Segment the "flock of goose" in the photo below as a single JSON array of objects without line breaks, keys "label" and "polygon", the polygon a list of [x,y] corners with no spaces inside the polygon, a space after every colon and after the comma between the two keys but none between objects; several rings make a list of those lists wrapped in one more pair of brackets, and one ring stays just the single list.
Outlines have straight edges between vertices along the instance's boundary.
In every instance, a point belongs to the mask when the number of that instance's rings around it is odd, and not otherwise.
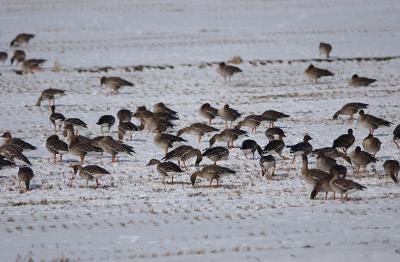
[{"label": "flock of goose", "polygon": [[[79,130],[86,129],[88,124],[78,118],[68,118],[56,111],[55,97],[66,94],[64,90],[50,88],[43,91],[39,97],[36,105],[40,106],[42,101],[47,101],[51,112],[49,118],[55,132],[46,139],[46,147],[55,162],[62,161],[62,155],[69,154],[79,157],[81,163],[71,165],[74,175],[78,174],[87,183],[92,180],[96,180],[96,187],[100,186],[99,179],[110,173],[105,169],[96,165],[85,165],[88,154],[105,155],[111,155],[112,162],[118,162],[118,155],[123,154],[131,155],[135,153],[132,146],[128,144],[135,132],[147,131],[154,133],[154,143],[164,150],[165,156],[161,159],[151,159],[147,165],[155,165],[164,184],[167,177],[173,179],[189,167],[187,163],[190,159],[195,159],[196,171],[190,175],[190,183],[195,186],[197,178],[209,179],[210,188],[215,179],[218,187],[221,177],[237,173],[236,171],[218,164],[228,158],[235,141],[239,138],[256,132],[263,122],[267,122],[269,126],[264,132],[269,142],[262,148],[255,140],[247,139],[242,142],[240,149],[244,153],[244,157],[255,159],[255,153],[259,154],[259,163],[262,175],[269,179],[274,178],[277,156],[283,161],[290,159],[284,153],[284,149],[288,148],[293,156],[293,164],[297,156],[302,158],[301,177],[311,186],[311,198],[315,198],[319,192],[325,192],[325,199],[330,191],[336,199],[336,193],[340,193],[342,200],[348,199],[348,194],[358,190],[365,190],[364,186],[347,178],[347,167],[338,163],[336,159],[341,159],[356,168],[356,172],[365,171],[367,166],[378,161],[374,156],[379,152],[382,143],[374,134],[374,130],[383,127],[390,127],[392,123],[365,112],[368,108],[368,104],[354,102],[346,104],[333,115],[333,120],[342,115],[349,116],[352,121],[355,114],[359,113],[359,124],[369,130],[369,135],[365,137],[361,145],[348,152],[355,142],[352,129],[336,138],[328,147],[314,149],[311,143],[312,139],[311,135],[305,135],[302,141],[294,145],[284,145],[285,131],[275,125],[278,121],[291,116],[274,110],[268,110],[259,115],[253,114],[245,116],[227,104],[218,109],[207,103],[200,106],[199,113],[208,123],[197,122],[178,130],[176,135],[167,132],[177,125],[178,113],[161,102],[154,105],[153,112],[144,106],[138,107],[135,112],[123,108],[115,115],[102,115],[97,122],[103,135],[90,138],[79,134]],[[31,163],[24,152],[31,150],[37,150],[35,146],[15,137],[8,131],[2,135],[4,142],[0,149],[0,168],[15,167],[17,161],[23,163],[18,170],[19,187],[24,182],[25,190],[29,190],[31,178],[35,175],[30,167]],[[26,53],[21,49],[16,49],[10,61],[22,64],[22,73],[27,74],[42,70],[39,66],[47,60],[41,59],[26,59]],[[121,87],[135,85],[121,78],[104,76],[100,80],[100,85],[110,88],[116,95]],[[319,78],[333,76],[331,71],[311,65],[305,71],[306,75],[317,83]],[[240,68],[220,62],[216,70],[224,79],[229,81],[233,75],[242,72]],[[383,163],[384,172],[397,183],[400,166],[398,160],[388,160]],[[210,134],[209,147],[203,151],[187,143],[183,135],[191,135],[196,137],[199,144],[206,134]],[[377,80],[354,74],[348,83],[352,86],[368,86]],[[11,47],[20,47],[26,45],[35,36],[31,34],[19,34],[11,43]],[[320,43],[319,52],[328,58],[332,48],[330,44]],[[400,149],[400,124],[393,130],[393,142]],[[225,124],[223,130],[213,125],[213,119],[221,118]],[[316,168],[308,168],[308,156],[316,157]],[[112,137],[110,131],[118,118],[117,139]],[[213,164],[198,168],[204,158],[208,158]],[[0,62],[6,62],[8,56],[6,52],[0,52]],[[132,124],[132,117],[140,121],[140,125]],[[226,147],[221,145],[213,146],[221,142],[226,143]],[[249,128],[250,133],[241,128]]]}]

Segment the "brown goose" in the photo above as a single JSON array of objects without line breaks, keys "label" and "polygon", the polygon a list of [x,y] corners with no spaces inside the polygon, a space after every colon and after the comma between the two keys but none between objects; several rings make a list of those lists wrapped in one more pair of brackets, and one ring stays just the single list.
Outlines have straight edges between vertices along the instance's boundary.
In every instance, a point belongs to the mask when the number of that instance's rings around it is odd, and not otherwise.
[{"label": "brown goose", "polygon": [[357,146],[353,152],[349,155],[352,163],[357,168],[357,172],[359,172],[361,167],[362,168],[363,168],[365,172],[365,169],[368,164],[375,163],[377,162],[377,159],[373,156],[370,154],[366,152],[361,150],[361,147]]},{"label": "brown goose", "polygon": [[251,128],[252,133],[256,133],[257,128],[261,123],[264,119],[262,116],[258,115],[249,115],[244,118],[244,120],[239,121],[237,125],[236,124],[235,129],[239,129],[244,126]]},{"label": "brown goose", "polygon": [[103,76],[100,81],[102,87],[104,85],[112,89],[113,94],[118,94],[119,89],[124,86],[130,86],[130,87],[134,86],[134,84],[119,77],[107,77]]},{"label": "brown goose", "polygon": [[13,145],[19,148],[20,148],[21,152],[25,150],[35,150],[38,148],[18,138],[14,138],[12,137],[10,132],[5,132],[1,137],[5,138],[4,139],[4,145]]},{"label": "brown goose", "polygon": [[26,53],[22,50],[16,50],[15,49],[14,54],[10,61],[11,65],[13,65],[15,60],[17,65],[20,63],[24,62],[26,59]]},{"label": "brown goose", "polygon": [[342,148],[345,153],[346,153],[348,148],[349,148],[354,144],[355,140],[355,138],[353,134],[353,130],[350,128],[349,130],[348,128],[347,134],[343,134],[338,137],[338,138],[334,140],[332,148]]},{"label": "brown goose", "polygon": [[25,190],[27,191],[30,190],[30,185],[31,181],[34,176],[34,174],[33,170],[29,167],[20,167],[18,173],[18,188],[20,188],[21,184],[21,182],[23,182],[25,186]]},{"label": "brown goose", "polygon": [[218,109],[217,109],[213,107],[208,103],[204,103],[200,108],[200,115],[207,119],[209,123],[210,126],[212,121],[215,117],[219,116],[218,115]]},{"label": "brown goose", "polygon": [[61,140],[59,138],[57,135],[53,135],[49,137],[48,137],[46,141],[46,147],[49,152],[53,155],[53,162],[56,163],[57,155],[60,155],[60,161],[62,161],[62,155],[68,153],[68,144]]},{"label": "brown goose", "polygon": [[51,108],[51,112],[52,112],[49,118],[54,127],[54,132],[56,132],[58,126],[58,130],[61,130],[61,126],[62,126],[65,120],[65,118],[63,114],[56,112],[55,111],[55,105],[52,105]]},{"label": "brown goose", "polygon": [[118,138],[119,140],[123,140],[125,135],[129,136],[130,138],[131,141],[134,133],[132,132],[139,131],[139,129],[136,125],[129,121],[127,122],[121,122],[120,120],[118,127]]},{"label": "brown goose", "polygon": [[386,160],[383,166],[384,167],[385,175],[390,176],[395,183],[397,183],[399,182],[398,177],[400,170],[400,165],[398,161],[396,160]]},{"label": "brown goose", "polygon": [[230,108],[230,106],[226,104],[224,107],[218,110],[218,114],[225,122],[225,126],[227,129],[228,122],[231,122],[231,127],[232,125],[232,124],[236,119],[240,118],[242,114],[237,111],[237,110]]},{"label": "brown goose", "polygon": [[341,195],[341,200],[344,201],[343,195],[344,196],[345,194],[345,199],[348,200],[348,194],[359,190],[363,190],[367,188],[351,180],[343,178],[340,177],[340,173],[335,171],[336,170],[332,168],[331,173],[333,177],[330,181],[330,185],[332,189],[335,193],[340,193]]},{"label": "brown goose", "polygon": [[205,166],[201,171],[197,171],[193,173],[190,177],[191,182],[193,187],[195,186],[195,182],[197,178],[198,177],[205,178],[209,180],[210,180],[210,182],[209,186],[211,187],[212,185],[212,181],[215,180],[217,181],[217,186],[219,186],[219,179],[220,179],[225,176],[234,174],[236,173],[235,171],[225,167],[214,165],[208,165],[210,166]]},{"label": "brown goose", "polygon": [[261,158],[263,154],[263,153],[261,148],[256,141],[249,139],[243,141],[241,146],[240,149],[245,155],[246,159],[248,159],[248,154],[252,154],[252,158],[254,161],[255,157],[255,152],[257,151]]},{"label": "brown goose", "polygon": [[55,99],[57,96],[61,96],[65,95],[65,91],[60,89],[48,88],[50,89],[45,89],[41,94],[37,101],[36,106],[40,106],[42,101],[44,100],[48,100],[49,104],[49,107],[55,104]]},{"label": "brown goose", "polygon": [[25,74],[32,74],[34,73],[42,70],[41,65],[47,61],[48,60],[42,59],[29,59],[22,62],[22,73]]},{"label": "brown goose", "polygon": [[218,147],[212,147],[208,148],[203,152],[202,156],[205,157],[209,158],[210,160],[214,162],[214,166],[215,164],[216,166],[218,161],[222,161],[228,159],[229,155],[229,151],[227,148],[220,146],[216,146]]},{"label": "brown goose", "polygon": [[314,80],[315,80],[316,85],[319,82],[317,82],[319,78],[324,77],[330,76],[334,76],[335,75],[331,72],[325,69],[320,68],[316,67],[311,64],[305,71],[305,74],[310,78]]},{"label": "brown goose", "polygon": [[360,125],[364,127],[365,128],[369,129],[370,133],[373,134],[375,129],[377,129],[382,126],[385,126],[390,127],[392,123],[383,119],[379,118],[369,114],[364,114],[366,113],[362,110],[360,110],[359,115],[360,115],[359,120]]},{"label": "brown goose", "polygon": [[80,163],[83,164],[85,159],[85,157],[88,153],[93,152],[102,152],[104,151],[100,148],[93,145],[91,140],[82,139],[82,137],[78,136],[74,136],[69,144],[68,149],[71,154],[75,155],[80,157]]},{"label": "brown goose", "polygon": [[333,167],[337,165],[337,163],[335,159],[327,156],[320,151],[318,151],[316,158],[316,168],[321,170],[325,172],[330,172],[330,171]]},{"label": "brown goose", "polygon": [[316,149],[312,152],[317,154],[320,153],[321,153],[330,158],[337,159],[337,158],[341,158],[351,164],[351,160],[350,157],[343,152],[339,151],[335,148],[331,147],[326,147],[322,148]]},{"label": "brown goose", "polygon": [[224,78],[225,82],[227,77],[230,82],[230,79],[234,74],[242,72],[243,71],[239,68],[234,66],[228,65],[224,62],[220,62],[222,63],[219,63],[217,69],[217,73],[221,75]]},{"label": "brown goose", "polygon": [[330,54],[332,50],[332,46],[328,43],[320,42],[319,46],[319,50],[320,56],[326,56],[324,57],[329,58],[330,56]]},{"label": "brown goose", "polygon": [[361,109],[363,109],[368,108],[368,104],[360,103],[356,103],[352,102],[346,104],[339,110],[333,115],[333,119],[338,119],[339,115],[348,115],[350,116],[350,120],[353,120],[353,116]]},{"label": "brown goose", "polygon": [[120,110],[119,110],[117,114],[117,118],[118,118],[120,122],[124,123],[125,122],[130,122],[132,118],[133,114],[130,110],[126,109],[122,109]]},{"label": "brown goose", "polygon": [[185,172],[179,167],[179,166],[172,162],[160,162],[159,160],[155,159],[151,159],[147,165],[148,166],[155,165],[157,166],[157,170],[161,177],[163,185],[164,183],[165,185],[165,178],[170,177],[171,177],[171,183],[173,183],[173,178],[181,173]]},{"label": "brown goose", "polygon": [[10,47],[18,47],[24,45],[26,45],[30,40],[34,38],[35,35],[33,34],[23,33],[19,33],[10,43]]},{"label": "brown goose", "polygon": [[373,134],[369,134],[366,138],[364,138],[362,145],[364,150],[369,153],[375,156],[376,154],[380,149],[382,144],[380,140],[372,135]]},{"label": "brown goose", "polygon": [[153,106],[153,109],[154,113],[158,113],[162,114],[171,115],[177,117],[177,112],[166,106],[164,103],[160,102]]},{"label": "brown goose", "polygon": [[197,168],[202,160],[202,155],[200,150],[187,145],[183,145],[174,149],[166,154],[162,159],[163,160],[175,160],[178,162],[178,166],[181,166],[181,162],[183,163],[183,167],[187,168],[186,161],[187,161],[192,158],[196,157],[195,165]]},{"label": "brown goose", "polygon": [[351,78],[349,82],[349,85],[354,87],[367,86],[368,86],[373,83],[377,81],[378,80],[370,78],[358,76],[357,74],[354,74]]},{"label": "brown goose", "polygon": [[173,134],[162,133],[158,131],[155,136],[154,139],[155,144],[164,149],[166,154],[168,153],[168,149],[173,147],[173,143],[178,142],[187,142],[186,140],[178,136],[172,135]]},{"label": "brown goose", "polygon": [[239,138],[239,136],[247,134],[245,133],[247,132],[237,129],[226,129],[222,131],[222,132],[211,137],[210,142],[210,148],[216,141],[220,141],[227,142],[227,146],[228,148],[232,148],[234,147],[233,142]]},{"label": "brown goose", "polygon": [[8,144],[0,146],[0,154],[12,162],[16,162],[13,160],[15,159],[19,160],[29,165],[32,165],[26,156],[22,153],[21,148],[12,144]]},{"label": "brown goose", "polygon": [[203,136],[207,133],[209,133],[219,131],[219,129],[213,127],[202,123],[195,123],[187,127],[181,129],[177,132],[177,136],[181,136],[182,134],[187,133],[194,135],[198,137],[198,141],[200,144],[201,140],[202,136]]},{"label": "brown goose", "polygon": [[135,153],[132,147],[119,141],[115,140],[110,136],[105,136],[105,137],[101,139],[98,143],[99,147],[106,153],[110,154],[112,157],[112,162],[118,162],[116,158],[116,156],[120,153],[124,153],[130,155],[132,155],[132,153]]},{"label": "brown goose", "polygon": [[110,174],[110,172],[99,166],[95,165],[88,165],[84,167],[80,165],[72,165],[73,170],[75,176],[79,170],[79,176],[87,181],[87,185],[88,185],[88,181],[91,180],[95,179],[96,183],[96,188],[100,185],[99,180],[99,179],[108,174]]},{"label": "brown goose", "polygon": [[279,119],[283,118],[287,118],[290,116],[288,115],[278,111],[272,110],[267,110],[263,112],[261,116],[263,117],[265,121],[269,121],[270,123],[270,127],[273,127],[275,122]]}]

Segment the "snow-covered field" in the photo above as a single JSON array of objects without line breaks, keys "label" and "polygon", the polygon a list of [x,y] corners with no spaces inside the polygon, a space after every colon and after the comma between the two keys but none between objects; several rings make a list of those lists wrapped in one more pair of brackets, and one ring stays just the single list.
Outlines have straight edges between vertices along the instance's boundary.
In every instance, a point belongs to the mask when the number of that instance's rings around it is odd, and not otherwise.
[{"label": "snow-covered field", "polygon": [[[399,151],[392,142],[392,130],[399,123],[400,79],[400,21],[398,1],[349,1],[345,0],[259,1],[234,0],[228,1],[134,1],[0,0],[0,51],[11,51],[8,44],[17,33],[24,32],[37,34],[26,49],[29,58],[46,58],[45,71],[32,75],[16,75],[8,65],[0,65],[0,133],[9,130],[14,135],[38,146],[38,150],[27,153],[34,169],[33,190],[22,194],[17,190],[16,169],[0,170],[0,261],[49,261],[63,257],[75,261],[147,261],[151,260],[168,261],[322,261],[375,261],[379,260],[396,261],[400,258],[399,186],[383,175],[382,163],[388,159],[399,159]],[[368,133],[355,121],[333,120],[332,115],[346,102],[361,102],[370,104],[368,112],[395,123],[393,127],[377,129],[377,136],[383,143],[375,173],[356,175],[348,164],[349,177],[366,186],[368,190],[352,195],[350,201],[309,199],[310,187],[300,177],[300,159],[295,167],[288,161],[278,160],[275,179],[269,181],[261,177],[258,160],[247,160],[237,147],[231,150],[229,160],[220,163],[237,171],[236,176],[222,178],[220,188],[208,188],[205,180],[200,181],[200,187],[192,188],[188,177],[197,169],[192,164],[175,184],[161,184],[155,168],[145,166],[151,158],[162,158],[163,150],[153,144],[153,134],[146,131],[135,133],[133,141],[127,141],[136,151],[133,157],[121,156],[119,164],[111,164],[111,158],[87,157],[88,163],[100,165],[113,173],[103,179],[104,188],[87,188],[84,181],[76,178],[71,185],[72,169],[68,166],[78,158],[67,154],[63,163],[53,164],[45,146],[46,139],[52,132],[48,108],[34,106],[41,91],[50,87],[64,89],[69,94],[56,101],[57,109],[68,117],[79,117],[90,125],[84,136],[100,135],[100,128],[95,124],[101,115],[117,113],[120,108],[135,109],[143,104],[149,108],[161,101],[178,112],[180,117],[171,133],[191,123],[205,121],[198,113],[199,106],[207,101],[219,108],[227,103],[245,114],[260,114],[270,108],[289,114],[290,118],[277,123],[287,134],[286,145],[300,142],[305,133],[311,134],[314,148],[331,146],[333,139],[353,127],[357,146]],[[238,54],[246,61],[238,66],[244,71],[227,84],[215,71],[215,62],[229,59]],[[110,96],[110,90],[99,88],[102,75],[122,77],[135,83],[135,87],[121,89],[120,95]],[[335,77],[323,79],[317,86],[302,73],[310,63],[334,71]],[[353,73],[379,79],[369,87],[353,88],[348,86],[347,81]],[[332,60],[310,61],[318,58],[318,45],[322,40],[333,44]],[[235,142],[238,147],[243,139],[255,139],[262,147],[266,144],[265,125],[256,132]],[[208,147],[209,135],[199,144],[193,136],[183,135],[189,144],[202,150]],[[55,61],[61,65],[61,72],[51,71]],[[142,71],[132,70],[136,65],[150,65]],[[216,119],[214,126],[223,128],[222,119]],[[109,67],[108,72],[99,72],[98,67]],[[212,163],[204,159],[200,166]]]}]

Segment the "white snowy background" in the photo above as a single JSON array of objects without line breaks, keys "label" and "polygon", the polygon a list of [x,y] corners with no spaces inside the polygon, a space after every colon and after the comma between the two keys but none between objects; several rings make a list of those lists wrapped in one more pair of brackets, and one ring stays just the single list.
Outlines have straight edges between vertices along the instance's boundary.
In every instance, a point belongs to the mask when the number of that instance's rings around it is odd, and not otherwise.
[{"label": "white snowy background", "polygon": [[[0,65],[0,132],[11,131],[13,135],[38,146],[38,150],[27,153],[34,166],[33,190],[23,194],[18,193],[16,177],[17,169],[0,170],[0,261],[49,261],[63,257],[75,261],[229,261],[375,261],[379,260],[396,261],[400,259],[399,187],[384,176],[382,165],[386,159],[399,159],[399,151],[392,142],[392,130],[399,123],[400,45],[400,2],[393,0],[371,1],[345,0],[257,1],[235,0],[226,1],[154,0],[145,1],[103,0],[0,0],[0,51],[12,52],[8,44],[18,33],[25,32],[37,35],[26,47],[28,58],[46,58],[45,71],[32,75],[18,76],[8,64]],[[205,121],[197,112],[201,104],[207,102],[220,109],[226,102],[244,114],[259,114],[270,108],[289,114],[290,118],[277,123],[287,134],[286,145],[300,142],[304,134],[311,134],[314,148],[330,146],[335,138],[351,127],[355,133],[357,146],[368,133],[356,121],[332,120],[332,115],[346,102],[361,102],[370,104],[367,112],[391,121],[395,126],[377,130],[377,135],[384,145],[378,155],[377,172],[356,175],[348,164],[349,177],[366,186],[368,190],[351,195],[351,200],[345,203],[338,200],[308,199],[311,189],[300,177],[300,159],[296,165],[278,160],[276,178],[269,180],[261,178],[258,160],[247,160],[237,147],[231,150],[229,160],[220,163],[237,171],[237,175],[223,178],[221,188],[191,187],[189,177],[196,169],[193,165],[172,185],[161,185],[155,168],[145,166],[149,159],[163,157],[163,150],[153,144],[153,134],[146,131],[135,133],[133,141],[127,141],[137,151],[133,157],[122,156],[118,164],[111,164],[111,158],[87,157],[88,162],[102,166],[113,173],[103,179],[104,188],[87,188],[84,181],[75,178],[71,186],[72,170],[69,166],[77,157],[66,155],[63,163],[52,164],[50,155],[45,148],[45,140],[52,132],[48,108],[34,106],[41,91],[49,87],[64,89],[68,95],[56,101],[57,110],[68,117],[79,117],[90,126],[83,134],[93,136],[101,134],[96,120],[103,114],[115,114],[122,108],[135,109],[143,104],[151,109],[154,104],[161,101],[178,112],[180,119],[171,133],[194,122]],[[228,60],[238,54],[246,61],[238,66],[244,71],[227,84],[215,71],[216,64],[199,68],[201,64]],[[110,91],[99,87],[102,75],[121,77],[135,83],[135,87],[122,89],[119,95],[111,96]],[[317,86],[302,73],[310,63],[334,71],[335,77],[323,79]],[[346,83],[353,73],[376,78],[377,82],[370,87],[352,88]],[[332,43],[332,61],[310,61],[317,58],[319,41]],[[263,147],[267,142],[262,126],[257,132],[235,142],[238,147],[243,139],[254,139]],[[200,144],[191,135],[184,135],[191,145],[200,149],[208,148],[209,135]],[[174,66],[166,69],[146,68],[141,72],[132,70],[135,65]],[[62,67],[60,73],[50,70],[56,62]],[[108,72],[96,72],[98,67],[111,66]],[[215,126],[223,129],[223,120],[217,119]],[[211,164],[207,158],[200,165]],[[199,185],[208,185],[203,179]]]}]

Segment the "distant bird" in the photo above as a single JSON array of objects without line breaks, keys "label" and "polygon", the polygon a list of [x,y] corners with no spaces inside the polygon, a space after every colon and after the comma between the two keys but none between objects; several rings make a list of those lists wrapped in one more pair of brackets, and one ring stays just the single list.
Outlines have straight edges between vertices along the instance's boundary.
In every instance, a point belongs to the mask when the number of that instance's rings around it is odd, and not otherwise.
[{"label": "distant bird", "polygon": [[200,115],[202,116],[208,120],[209,125],[211,125],[212,120],[218,116],[218,109],[217,109],[213,107],[208,103],[204,103],[200,108]]},{"label": "distant bird", "polygon": [[41,65],[47,61],[44,59],[29,59],[22,62],[22,73],[25,74],[32,74],[34,73],[42,70]]},{"label": "distant bird", "polygon": [[332,52],[332,48],[331,44],[322,42],[320,42],[319,46],[319,50],[320,56],[326,56],[326,58],[329,58],[330,56],[331,50]]},{"label": "distant bird", "polygon": [[350,116],[350,120],[353,120],[353,116],[361,109],[365,109],[368,108],[368,104],[360,103],[347,103],[339,110],[333,115],[333,119],[338,119],[339,115],[348,115]]},{"label": "distant bird", "polygon": [[78,134],[78,130],[83,129],[87,129],[87,124],[85,122],[78,118],[67,118],[64,122],[64,128],[67,124],[68,125],[74,126],[73,127],[76,132],[75,134]]},{"label": "distant bird", "polygon": [[399,161],[395,160],[388,160],[386,161],[385,161],[383,166],[384,168],[385,175],[390,176],[395,183],[397,183],[399,182],[398,175],[399,177],[400,167]]},{"label": "distant bird", "polygon": [[[341,201],[348,200],[348,194],[352,193],[353,192],[366,189],[366,187],[359,184],[351,180],[343,178],[340,177],[340,173],[336,171],[334,169],[330,172],[332,172],[333,177],[330,181],[330,185],[332,189],[335,193],[340,193],[341,195]],[[345,198],[342,197],[345,195]]]},{"label": "distant bird", "polygon": [[218,73],[224,78],[225,82],[227,77],[230,82],[230,79],[234,74],[242,72],[243,71],[239,68],[234,66],[228,65],[227,66],[225,62],[221,62],[220,64],[219,62],[217,69],[217,73]]},{"label": "distant bird", "polygon": [[234,174],[237,173],[233,170],[229,169],[230,168],[214,165],[209,165],[204,167],[201,171],[197,171],[193,173],[190,177],[191,182],[194,188],[197,177],[205,178],[209,180],[210,180],[210,182],[209,186],[211,187],[212,185],[212,181],[215,180],[217,181],[217,186],[219,186],[219,181],[222,177]]},{"label": "distant bird", "polygon": [[202,160],[202,154],[200,150],[187,145],[183,145],[174,149],[166,154],[162,159],[163,160],[175,160],[178,162],[178,166],[181,166],[181,162],[185,168],[187,167],[186,162],[187,161],[192,158],[196,157],[195,165],[197,168]]},{"label": "distant bird", "polygon": [[48,137],[46,141],[46,147],[49,152],[53,155],[53,163],[56,163],[57,157],[55,156],[60,155],[60,161],[62,161],[62,155],[68,153],[68,144],[63,141],[56,135],[51,135],[53,136]]},{"label": "distant bird", "polygon": [[4,139],[4,141],[3,145],[13,145],[17,147],[22,151],[31,150],[35,150],[38,148],[26,142],[21,139],[12,137],[11,133],[9,132],[4,132],[1,137],[5,138]]},{"label": "distant bird", "polygon": [[364,150],[369,153],[375,156],[376,154],[380,149],[382,144],[380,140],[372,135],[373,134],[369,134],[366,138],[364,138],[362,145]]},{"label": "distant bird", "polygon": [[365,170],[367,165],[372,163],[376,163],[377,161],[377,159],[375,157],[368,153],[364,151],[362,151],[360,146],[357,146],[354,151],[351,152],[349,156],[353,165],[356,167],[358,173],[360,170],[360,168],[363,168],[365,172]]},{"label": "distant bird", "polygon": [[85,160],[85,156],[89,153],[94,152],[102,152],[104,151],[100,148],[93,145],[91,140],[86,140],[79,136],[73,136],[73,137],[68,147],[69,152],[73,155],[75,155],[80,157],[80,163],[83,164]]},{"label": "distant bird", "polygon": [[226,104],[225,103],[224,107],[218,110],[218,114],[225,122],[225,126],[227,129],[228,123],[229,122],[231,122],[231,127],[232,125],[232,124],[236,119],[240,118],[242,114],[237,111],[237,110],[230,108],[230,106]]},{"label": "distant bird", "polygon": [[274,140],[270,140],[270,142],[265,146],[263,150],[263,154],[269,154],[274,153],[278,154],[281,158],[285,160],[288,159],[288,158],[282,155],[283,149],[285,148],[285,144],[281,137],[278,139]]},{"label": "distant bird", "polygon": [[106,175],[110,174],[110,172],[99,166],[95,165],[89,165],[82,167],[84,166],[78,165],[70,165],[73,169],[74,173],[75,176],[79,170],[79,176],[87,181],[87,186],[89,180],[93,180],[93,178],[96,182],[96,188],[100,185],[99,180],[101,178]]},{"label": "distant bird", "polygon": [[130,122],[132,118],[133,114],[130,110],[126,109],[122,109],[120,110],[119,110],[117,114],[117,118],[118,118],[120,122],[124,123],[125,122]]},{"label": "distant bird", "polygon": [[4,145],[0,146],[0,155],[4,156],[6,158],[10,161],[15,163],[15,159],[19,160],[29,165],[32,165],[30,161],[28,159],[22,152],[21,148],[15,145],[11,144],[6,144],[8,145]]},{"label": "distant bird", "polygon": [[31,181],[34,176],[34,174],[33,170],[29,167],[20,167],[18,171],[18,188],[20,188],[21,184],[21,182],[23,182],[25,186],[25,190],[30,190],[30,185]]},{"label": "distant bird", "polygon": [[304,154],[306,155],[310,153],[311,152],[313,148],[311,144],[308,142],[313,139],[308,135],[306,135],[303,137],[303,141],[296,144],[287,146],[289,149],[290,147],[290,152],[294,155],[292,163],[294,163],[296,156],[300,156]]},{"label": "distant bird", "polygon": [[393,134],[393,140],[397,147],[400,149],[400,124],[394,129]]},{"label": "distant bird", "polygon": [[282,138],[286,136],[284,132],[281,128],[277,127],[269,127],[265,132],[265,134],[269,141],[278,140],[284,139]]},{"label": "distant bird", "polygon": [[353,130],[350,128],[349,130],[348,128],[347,134],[343,134],[334,140],[332,148],[342,148],[345,153],[347,153],[347,149],[351,147],[354,143],[355,142],[355,138],[353,134]]},{"label": "distant bird", "polygon": [[249,139],[243,141],[241,146],[240,149],[244,154],[247,159],[249,157],[246,155],[250,154],[252,155],[252,159],[255,159],[255,152],[257,151],[262,158],[263,153],[261,148],[257,143],[256,141]]},{"label": "distant bird", "polygon": [[7,52],[0,52],[0,61],[3,65],[5,63],[8,57],[8,56]]},{"label": "distant bird", "polygon": [[43,90],[37,101],[36,106],[40,106],[42,101],[44,100],[48,100],[49,104],[49,108],[51,105],[55,105],[55,99],[56,97],[66,95],[64,90],[58,89],[51,88]]},{"label": "distant bird", "polygon": [[216,166],[218,161],[222,161],[228,159],[229,155],[229,151],[228,148],[220,146],[216,146],[218,147],[212,147],[208,148],[203,152],[202,156],[205,157],[209,158],[210,160],[214,162],[214,166],[215,164]]},{"label": "distant bird", "polygon": [[100,126],[102,134],[103,132],[104,134],[103,128],[106,128],[108,133],[109,133],[112,126],[114,125],[115,121],[115,117],[111,115],[105,115],[101,116],[96,124]]},{"label": "distant bird", "polygon": [[132,132],[139,131],[139,129],[136,125],[131,122],[121,122],[120,120],[118,127],[118,138],[119,140],[123,140],[125,136],[126,135],[130,137],[130,140],[132,140],[133,134],[134,133]]},{"label": "distant bird", "polygon": [[369,129],[371,135],[372,134],[373,134],[375,130],[382,126],[385,126],[390,127],[392,123],[383,119],[379,118],[369,114],[365,114],[363,110],[360,110],[359,115],[359,122],[362,127]]},{"label": "distant bird", "polygon": [[63,114],[55,112],[55,108],[56,108],[54,104],[51,107],[51,112],[52,112],[49,118],[51,122],[54,126],[54,132],[56,132],[58,126],[58,130],[61,130],[61,126],[64,124],[65,120],[65,118]]},{"label": "distant bird", "polygon": [[[265,156],[261,156],[260,161],[259,159],[259,164],[261,168],[261,170],[262,176],[266,176],[268,179],[272,179],[273,175],[274,177],[276,162],[275,158],[271,155],[267,155]],[[270,172],[271,168],[273,170]]]},{"label": "distant bird", "polygon": [[263,120],[269,121],[270,123],[270,127],[273,127],[275,122],[279,119],[283,118],[287,118],[290,116],[288,115],[278,111],[272,110],[267,110],[263,112],[261,116],[265,119]]},{"label": "distant bird", "polygon": [[257,128],[264,120],[264,118],[260,115],[249,115],[245,117],[244,120],[239,121],[237,125],[236,124],[235,129],[239,129],[244,126],[251,128],[252,133],[256,133]]},{"label": "distant bird", "polygon": [[315,80],[316,85],[318,83],[318,79],[322,77],[333,76],[334,76],[334,74],[328,70],[316,67],[311,64],[305,71],[305,74],[310,78],[314,80]]},{"label": "distant bird", "polygon": [[164,103],[161,102],[154,104],[153,109],[154,113],[158,113],[172,115],[176,117],[177,116],[177,112],[166,106]]},{"label": "distant bird", "polygon": [[368,86],[373,83],[377,81],[378,80],[370,78],[358,76],[357,74],[354,74],[351,78],[349,82],[349,85],[354,87],[367,86]]},{"label": "distant bird", "polygon": [[187,142],[186,140],[178,136],[172,135],[173,134],[162,133],[158,131],[155,136],[154,139],[155,144],[164,149],[166,154],[168,153],[168,149],[173,147],[173,143],[178,142]]},{"label": "distant bird", "polygon": [[156,165],[158,173],[160,174],[162,181],[163,184],[165,184],[165,179],[169,177],[171,177],[171,183],[173,183],[173,177],[179,175],[184,172],[179,166],[172,162],[166,161],[168,162],[162,162],[156,159],[151,159],[147,165],[147,166]]},{"label": "distant bird", "polygon": [[10,61],[10,64],[13,65],[15,60],[17,65],[20,63],[24,62],[26,59],[26,55],[25,51],[18,49],[20,50],[15,50],[13,55]]},{"label": "distant bird", "polygon": [[177,135],[180,136],[185,133],[188,133],[194,135],[198,137],[198,141],[199,143],[201,142],[201,138],[207,133],[209,133],[219,131],[219,129],[213,127],[202,123],[193,123],[195,124],[191,124],[189,127],[185,127],[181,129],[177,132]]},{"label": "distant bird", "polygon": [[120,141],[115,140],[110,136],[105,136],[105,137],[101,139],[98,143],[98,147],[99,147],[106,153],[110,154],[112,157],[112,162],[118,162],[116,158],[116,157],[119,153],[123,153],[128,155],[132,155],[132,153],[135,153],[132,146],[127,145]]},{"label": "distant bird", "polygon": [[22,33],[20,34],[19,34],[11,41],[10,46],[11,47],[20,47],[18,46],[26,45],[30,40],[34,38],[35,35],[34,34]]},{"label": "distant bird", "polygon": [[112,89],[113,93],[114,94],[118,94],[119,89],[124,86],[130,86],[130,87],[134,86],[134,84],[119,77],[107,77],[103,76],[101,79],[101,86],[105,85],[107,87]]},{"label": "distant bird", "polygon": [[239,138],[239,136],[244,135],[248,132],[237,129],[226,129],[221,132],[221,133],[213,135],[210,140],[210,147],[217,141],[227,142],[227,146],[228,148],[232,148],[234,147],[233,142]]}]

